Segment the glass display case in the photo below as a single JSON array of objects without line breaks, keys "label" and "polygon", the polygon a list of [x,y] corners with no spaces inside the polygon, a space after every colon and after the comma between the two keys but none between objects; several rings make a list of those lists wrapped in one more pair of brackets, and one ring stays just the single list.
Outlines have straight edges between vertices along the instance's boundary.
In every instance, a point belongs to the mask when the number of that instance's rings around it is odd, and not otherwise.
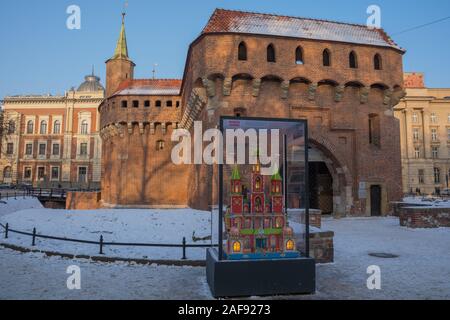
[{"label": "glass display case", "polygon": [[222,117],[220,123],[221,139],[220,148],[222,161],[212,170],[213,188],[212,204],[218,204],[212,208],[214,237],[217,237],[218,248],[208,248],[206,262],[207,280],[214,297],[230,297],[287,294],[305,294],[315,292],[315,260],[309,257],[309,214],[307,122],[303,120],[296,120]]},{"label": "glass display case", "polygon": [[219,250],[220,260],[291,259],[309,255],[307,242],[309,238],[308,218],[307,175],[307,149],[304,144],[307,138],[306,122],[299,120],[278,120],[247,118],[225,118],[220,119],[224,141],[223,146],[224,164],[219,166],[219,243],[223,243]]}]

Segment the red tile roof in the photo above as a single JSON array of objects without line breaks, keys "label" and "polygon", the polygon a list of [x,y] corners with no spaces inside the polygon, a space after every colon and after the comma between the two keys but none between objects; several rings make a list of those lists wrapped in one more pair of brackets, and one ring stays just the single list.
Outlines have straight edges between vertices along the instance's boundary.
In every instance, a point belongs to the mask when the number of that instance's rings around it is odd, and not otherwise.
[{"label": "red tile roof", "polygon": [[130,79],[122,82],[119,86],[114,95],[179,95],[181,88],[182,80],[176,79]]},{"label": "red tile roof", "polygon": [[220,9],[216,9],[202,33],[202,34],[213,33],[236,33],[266,35],[292,37],[297,38],[319,40],[324,40],[389,47],[404,51],[381,29],[371,29],[364,25],[352,24],[322,20],[265,14],[228,10]]},{"label": "red tile roof", "polygon": [[414,73],[405,73],[404,76],[404,84],[405,88],[425,88],[424,79],[424,74],[422,73],[418,73],[412,72]]}]

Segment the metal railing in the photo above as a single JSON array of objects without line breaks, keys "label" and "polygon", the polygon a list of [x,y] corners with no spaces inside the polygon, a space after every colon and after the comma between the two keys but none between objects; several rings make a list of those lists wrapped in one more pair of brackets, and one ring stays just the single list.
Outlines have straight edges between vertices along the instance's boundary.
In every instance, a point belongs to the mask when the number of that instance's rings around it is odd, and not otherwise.
[{"label": "metal railing", "polygon": [[10,233],[13,233],[31,237],[31,244],[33,247],[36,246],[36,239],[44,239],[61,241],[79,243],[95,245],[99,246],[99,254],[104,256],[104,246],[118,246],[141,247],[182,248],[182,256],[181,260],[187,260],[186,251],[187,248],[203,248],[218,247],[218,244],[187,244],[185,236],[183,238],[181,244],[164,244],[142,243],[131,243],[109,242],[104,241],[103,235],[100,235],[99,241],[82,240],[78,239],[60,237],[38,234],[36,228],[34,228],[32,233],[16,230],[10,228],[8,223],[4,225],[0,223],[0,227],[4,229],[5,239],[9,238]]},{"label": "metal railing", "polygon": [[34,188],[24,190],[6,191],[0,191],[0,200],[4,199],[8,200],[9,199],[16,199],[23,197],[46,198],[56,200],[65,200],[67,193],[67,191],[63,189],[56,189]]}]

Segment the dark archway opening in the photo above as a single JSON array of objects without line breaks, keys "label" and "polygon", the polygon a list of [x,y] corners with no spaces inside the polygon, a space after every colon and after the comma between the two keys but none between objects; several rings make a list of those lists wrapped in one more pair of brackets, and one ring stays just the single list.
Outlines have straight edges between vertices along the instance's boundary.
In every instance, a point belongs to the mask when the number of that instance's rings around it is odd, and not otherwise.
[{"label": "dark archway opening", "polygon": [[309,174],[310,204],[311,209],[320,209],[324,215],[329,215],[333,214],[333,180],[332,176],[325,163],[326,162],[309,162]]},{"label": "dark archway opening", "polygon": [[373,185],[370,189],[370,194],[371,212],[371,216],[376,216],[374,217],[380,216],[382,215],[381,204],[381,196],[382,198],[381,191],[382,191],[381,186],[377,185]]}]

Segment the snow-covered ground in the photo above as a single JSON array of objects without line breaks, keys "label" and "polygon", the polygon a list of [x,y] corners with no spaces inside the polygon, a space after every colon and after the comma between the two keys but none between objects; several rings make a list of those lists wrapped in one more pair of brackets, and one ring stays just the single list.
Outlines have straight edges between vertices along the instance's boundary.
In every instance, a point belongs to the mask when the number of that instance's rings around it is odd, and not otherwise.
[{"label": "snow-covered ground", "polygon": [[[335,232],[335,264],[317,265],[317,294],[310,296],[287,296],[264,298],[271,299],[450,299],[450,228],[414,230],[400,227],[397,218],[350,218],[341,220],[323,219],[324,228]],[[22,254],[9,250],[0,248],[0,299],[211,299],[205,278],[205,268],[166,267],[94,263],[84,260],[75,261],[59,258],[49,258],[34,254]],[[82,274],[82,291],[70,291],[66,289],[66,268],[74,264],[80,266]],[[374,264],[381,268],[381,290],[368,290],[366,284],[368,276],[366,268]],[[382,259],[369,256],[371,252],[380,253],[389,253],[400,255],[394,259]]]},{"label": "snow-covered ground", "polygon": [[[76,300],[105,299],[109,300],[130,299],[143,299],[147,300],[156,299],[172,300],[193,299],[211,299],[205,276],[205,268],[181,267],[151,266],[134,265],[122,263],[109,264],[103,263],[93,263],[86,260],[71,260],[54,257],[46,257],[41,254],[23,254],[0,247],[0,300],[11,299],[32,300],[36,299],[55,300]],[[81,290],[68,290],[66,283],[69,276],[66,272],[68,267],[75,265],[81,268]]]},{"label": "snow-covered ground", "polygon": [[[218,211],[214,213],[189,209],[160,210],[156,209],[110,209],[86,211],[78,211],[47,209],[41,207],[40,209],[10,210],[15,212],[0,216],[0,222],[4,225],[9,224],[10,229],[31,233],[35,227],[38,234],[57,237],[99,242],[101,234],[105,242],[120,243],[159,244],[172,244],[181,245],[185,236],[187,244],[204,245],[217,244],[218,218]],[[11,232],[8,239],[1,239],[2,242],[28,248],[74,255],[83,255],[94,256],[99,255],[99,245],[36,238],[36,247],[31,246],[31,236],[21,235]],[[104,245],[103,252],[105,256],[116,258],[128,258],[158,260],[182,260],[182,248],[131,246],[114,246]],[[205,260],[206,254],[206,248],[186,248],[187,260]],[[294,222],[290,223],[296,232],[304,232],[304,226]],[[7,204],[12,208],[15,206]]]},{"label": "snow-covered ground", "polygon": [[403,202],[414,205],[427,206],[439,208],[450,208],[450,199],[439,199],[435,198],[417,197],[404,197]]},{"label": "snow-covered ground", "polygon": [[[411,229],[400,227],[398,218],[351,218],[342,220],[324,219],[323,224],[324,228],[335,231],[335,264],[331,266],[322,266],[318,268],[319,290],[325,298],[337,297],[342,298],[383,299],[450,299],[450,228],[430,229]],[[366,269],[372,265],[376,265],[381,268],[382,290],[367,291],[366,282],[367,278]],[[368,253],[388,253],[398,255],[396,259],[386,259],[371,257]],[[329,287],[334,288],[340,292],[331,292]]]},{"label": "snow-covered ground", "polygon": [[[0,216],[0,223],[4,224],[9,223],[9,227],[15,230],[29,232],[36,228],[38,234],[67,238],[92,241],[98,241],[102,234],[105,242],[128,243],[173,244],[181,245],[184,236],[188,244],[211,244],[211,240],[203,240],[193,239],[194,233],[196,238],[204,238],[211,235],[211,213],[189,209],[169,210],[129,210],[125,209],[117,210],[75,211],[46,209],[41,207],[40,209],[33,209],[23,210]],[[182,258],[182,248],[121,246],[104,246],[105,256],[125,258],[178,260]],[[37,239],[34,249],[79,255],[99,255],[99,246],[95,245],[44,239]],[[11,233],[8,239],[2,239],[1,241],[25,247],[31,247],[31,237]],[[205,248],[187,248],[187,256],[188,260],[205,260]],[[217,234],[217,222],[215,221],[214,233]],[[14,208],[16,204],[7,205]],[[213,243],[218,243],[215,238]]]},{"label": "snow-covered ground", "polygon": [[7,199],[3,197],[0,201],[0,217],[14,212],[26,209],[42,209],[43,207],[39,200],[35,198],[25,197],[19,197],[18,195],[17,199],[11,198]]}]

